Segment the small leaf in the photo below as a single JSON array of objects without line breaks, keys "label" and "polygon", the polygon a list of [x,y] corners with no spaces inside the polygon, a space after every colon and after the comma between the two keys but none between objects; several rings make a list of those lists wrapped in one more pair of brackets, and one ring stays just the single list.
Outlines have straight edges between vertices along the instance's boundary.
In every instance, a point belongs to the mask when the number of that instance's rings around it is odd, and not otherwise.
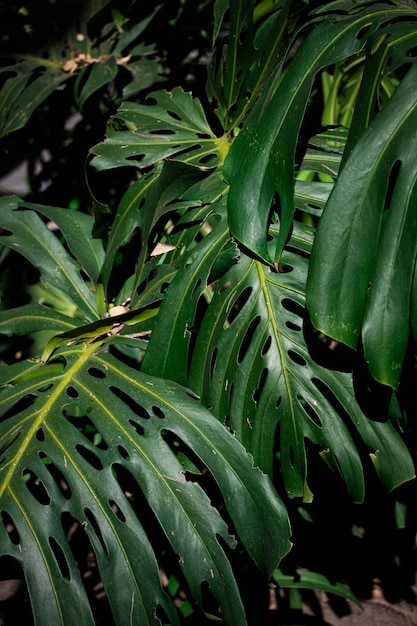
[{"label": "small leaf", "polygon": [[204,169],[214,167],[220,163],[223,157],[221,143],[214,134],[208,124],[200,101],[178,87],[171,92],[160,91],[151,93],[147,98],[155,103],[143,104],[127,102],[120,107],[114,118],[114,122],[122,123],[122,127],[132,129],[109,132],[107,139],[93,148],[92,152],[95,156],[92,161],[93,166],[100,170],[124,166],[146,167],[164,159],[172,159],[200,167]]},{"label": "small leaf", "polygon": [[8,67],[2,67],[0,72],[13,72],[14,76],[7,78],[0,92],[0,138],[24,127],[37,107],[43,102],[67,80],[68,76],[58,66],[52,66],[43,59],[23,61]]},{"label": "small leaf", "polygon": [[72,299],[87,320],[97,319],[98,315],[96,310],[94,296],[85,283],[80,274],[81,267],[76,262],[68,253],[58,239],[48,228],[35,211],[20,209],[21,203],[17,197],[11,196],[0,198],[0,209],[2,213],[2,226],[8,234],[0,236],[0,242],[22,254],[37,268],[46,287],[50,285],[59,289]]},{"label": "small leaf", "polygon": [[77,105],[82,110],[88,98],[97,91],[114,80],[118,72],[118,66],[114,56],[110,56],[109,58],[95,61],[93,57],[90,63],[82,68],[78,74],[74,86],[74,94]]}]

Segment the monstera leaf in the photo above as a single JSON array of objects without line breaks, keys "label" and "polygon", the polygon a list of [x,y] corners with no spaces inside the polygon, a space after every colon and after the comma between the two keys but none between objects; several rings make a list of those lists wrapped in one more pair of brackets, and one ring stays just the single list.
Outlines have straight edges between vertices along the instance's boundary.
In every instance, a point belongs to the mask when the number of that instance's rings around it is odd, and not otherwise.
[{"label": "monstera leaf", "polygon": [[308,291],[308,306],[314,323],[320,330],[352,347],[356,347],[361,336],[371,373],[377,380],[394,388],[398,385],[408,343],[411,313],[410,302],[417,250],[414,235],[417,217],[415,206],[417,173],[413,140],[417,111],[417,103],[413,87],[417,71],[414,64],[408,74],[379,115],[372,121],[350,154],[333,190],[320,223],[311,264]]},{"label": "monstera leaf", "polygon": [[[278,438],[282,469],[287,491],[293,496],[308,495],[306,441],[313,443],[330,466],[342,476],[353,498],[361,502],[364,494],[362,459],[352,432],[356,431],[367,447],[382,482],[389,490],[412,477],[414,473],[412,461],[399,435],[390,423],[369,422],[355,400],[351,375],[322,367],[313,360],[304,339],[305,293],[308,265],[305,255],[310,251],[313,233],[309,227],[297,227],[276,271],[234,249],[229,256],[228,270],[214,283],[216,261],[230,244],[224,200],[213,207],[210,233],[184,262],[167,290],[144,362],[145,372],[157,373],[191,387],[220,420],[229,426],[263,469],[272,474],[274,444]],[[405,460],[398,468],[398,454]]]},{"label": "monstera leaf", "polygon": [[[1,552],[14,558],[23,566],[35,618],[43,623],[65,624],[77,619],[86,624],[95,623],[66,532],[66,522],[72,519],[83,525],[92,547],[116,623],[158,623],[157,606],[161,607],[172,623],[178,623],[175,611],[160,585],[156,558],[141,521],[141,514],[126,492],[128,476],[148,503],[176,554],[195,598],[202,603],[201,584],[207,582],[228,624],[245,623],[245,616],[230,564],[218,538],[231,548],[235,543],[217,509],[213,508],[195,476],[188,476],[170,444],[173,437],[180,442],[187,454],[200,460],[218,483],[234,526],[258,565],[269,574],[289,548],[287,515],[266,476],[254,469],[250,458],[242,446],[186,389],[131,369],[109,354],[100,341],[61,349],[49,363],[7,368],[1,372],[0,410],[2,415],[1,450],[1,503],[3,523],[0,529]],[[119,584],[113,584],[116,571]]]},{"label": "monstera leaf", "polygon": [[[304,41],[279,81],[276,76],[272,76],[268,98],[261,98],[250,114],[229,152],[224,167],[224,174],[230,185],[228,205],[230,228],[236,239],[264,261],[270,263],[278,260],[291,230],[294,213],[293,199],[294,191],[293,177],[296,147],[301,125],[304,117],[314,79],[323,68],[357,53],[363,48],[369,37],[372,50],[380,39],[388,36],[383,26],[399,20],[416,19],[415,10],[406,6],[396,7],[376,4],[351,14],[334,13],[324,17],[322,22],[315,26]],[[273,199],[280,215],[281,229],[275,251],[271,253],[267,246],[267,235]],[[411,51],[415,44],[410,42]]]},{"label": "monstera leaf", "polygon": [[[208,587],[226,624],[246,624],[245,612],[228,553],[239,539],[257,565],[269,576],[290,547],[288,515],[269,478],[257,468],[241,443],[202,405],[196,394],[168,379],[149,375],[126,363],[126,352],[146,348],[144,337],[151,331],[159,310],[147,304],[164,298],[158,281],[162,273],[149,258],[153,273],[138,299],[142,308],[115,307],[102,315],[99,294],[101,267],[107,260],[101,242],[92,239],[93,217],[53,207],[41,207],[12,197],[2,199],[3,231],[0,242],[22,253],[38,270],[45,289],[73,301],[77,315],[73,318],[37,301],[0,314],[0,332],[9,335],[48,330],[49,339],[38,357],[0,369],[0,510],[0,554],[22,567],[36,624],[95,623],[94,610],[71,539],[75,525],[85,536],[116,624],[180,623],[175,606],[161,586],[159,571],[168,557],[178,561],[192,596],[203,609],[214,610],[205,604],[204,588]],[[170,212],[165,205],[182,190],[187,194],[195,180],[195,175],[174,186],[179,164],[172,164],[155,182],[171,180],[173,187],[149,196],[140,221],[145,237],[152,231],[157,219]],[[215,494],[222,494],[222,507],[210,503]],[[123,242],[116,223],[115,242]],[[204,180],[195,186],[204,195]]]},{"label": "monstera leaf", "polygon": [[203,168],[215,167],[222,161],[227,151],[227,142],[225,138],[217,138],[208,124],[201,102],[180,88],[174,88],[172,92],[160,91],[151,93],[148,98],[148,104],[140,104],[133,102],[126,102],[119,109],[113,119],[114,133],[111,126],[108,135],[104,142],[92,149],[94,156],[91,164],[99,170],[123,166],[146,167],[164,159],[173,159]]}]

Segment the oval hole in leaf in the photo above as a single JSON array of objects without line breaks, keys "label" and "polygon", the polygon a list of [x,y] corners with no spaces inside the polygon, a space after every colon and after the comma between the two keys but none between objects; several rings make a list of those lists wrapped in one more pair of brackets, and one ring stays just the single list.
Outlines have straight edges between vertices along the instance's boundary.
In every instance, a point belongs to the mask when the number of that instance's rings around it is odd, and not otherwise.
[{"label": "oval hole in leaf", "polygon": [[51,503],[51,499],[44,485],[37,475],[30,469],[26,468],[22,473],[22,477],[24,482],[26,486],[29,491],[40,504],[44,505],[48,505]]},{"label": "oval hole in leaf", "polygon": [[71,398],[75,399],[78,398],[79,395],[77,390],[72,386],[68,386],[66,390],[67,395]]},{"label": "oval hole in leaf", "polygon": [[90,464],[94,469],[101,470],[103,469],[103,465],[101,461],[96,454],[95,454],[90,450],[81,444],[76,444],[75,448],[82,458]]},{"label": "oval hole in leaf", "polygon": [[301,326],[298,325],[290,321],[286,321],[288,322],[285,322],[285,326],[291,330],[296,331],[300,331],[302,330]]},{"label": "oval hole in leaf", "polygon": [[197,280],[192,291],[191,298],[192,298],[198,289],[201,284],[201,278],[197,278],[199,279]]},{"label": "oval hole in leaf", "polygon": [[143,426],[134,420],[133,419],[129,419],[129,424],[133,427],[137,434],[141,435],[139,436],[144,436],[145,434],[145,430]]},{"label": "oval hole in leaf", "polygon": [[165,128],[160,129],[150,130],[148,131],[150,135],[175,135],[176,133],[174,130]]},{"label": "oval hole in leaf", "polygon": [[39,393],[44,393],[52,388],[54,384],[52,383],[48,383],[50,384],[46,384],[40,387],[38,387],[37,391],[41,392]]},{"label": "oval hole in leaf", "polygon": [[217,163],[218,157],[215,153],[211,153],[206,155],[205,155],[199,159],[199,163],[202,165],[208,165],[212,164],[214,165]]},{"label": "oval hole in leaf", "polygon": [[45,434],[43,428],[39,428],[36,432],[36,439],[41,442],[43,442],[45,439]]},{"label": "oval hole in leaf", "polygon": [[91,376],[95,378],[102,379],[106,378],[106,373],[101,370],[97,368],[93,367],[89,367],[91,368],[88,368],[88,372]]},{"label": "oval hole in leaf", "polygon": [[112,510],[120,521],[124,523],[126,521],[126,517],[125,516],[120,508],[114,500],[109,500],[109,504]]},{"label": "oval hole in leaf", "polygon": [[259,380],[259,384],[257,389],[254,391],[253,396],[252,396],[255,403],[258,403],[259,400],[263,389],[265,385],[267,377],[269,371],[268,368],[264,368],[261,373]]},{"label": "oval hole in leaf", "polygon": [[[68,407],[62,411],[67,420],[90,442],[96,447],[102,450],[106,450],[109,447],[102,435],[97,429],[95,425],[87,415],[77,415],[77,411],[71,412],[70,410],[66,410]],[[78,409],[77,405],[73,408]]]},{"label": "oval hole in leaf", "polygon": [[132,459],[131,458],[128,452],[123,446],[119,444],[117,447],[118,452],[122,459],[128,462]]},{"label": "oval hole in leaf", "polygon": [[11,542],[17,546],[20,542],[20,537],[16,527],[12,518],[8,512],[2,509],[0,515],[2,522]]},{"label": "oval hole in leaf", "polygon": [[70,569],[67,560],[63,551],[61,547],[57,541],[54,537],[49,537],[48,541],[58,567],[62,575],[65,580],[70,581],[71,579]]},{"label": "oval hole in leaf", "polygon": [[[158,619],[159,623],[164,624],[170,624],[170,619],[163,607],[159,603],[156,607],[154,614],[156,619]],[[181,598],[180,602],[179,609],[182,615],[186,618],[188,617],[188,614],[185,614],[185,603],[189,602],[186,599],[184,602]],[[194,613],[193,608],[190,608],[190,615]]]},{"label": "oval hole in leaf", "polygon": [[265,356],[269,350],[272,344],[272,339],[270,335],[268,335],[261,352],[261,356]]},{"label": "oval hole in leaf", "polygon": [[406,52],[407,59],[408,58],[415,58],[417,55],[417,46],[414,46]]},{"label": "oval hole in leaf", "polygon": [[108,550],[106,545],[100,528],[94,515],[91,510],[87,507],[84,508],[84,513],[87,519],[87,523],[92,527],[96,536],[99,541],[102,548],[106,556],[108,556]]},{"label": "oval hole in leaf", "polygon": [[320,418],[315,410],[302,396],[298,395],[297,394],[297,398],[300,404],[309,417],[317,427],[321,429],[323,428],[323,424]]},{"label": "oval hole in leaf", "polygon": [[225,323],[224,328],[226,328],[231,325],[248,301],[251,295],[253,290],[251,286],[247,286],[231,306],[230,310]]},{"label": "oval hole in leaf", "polygon": [[165,415],[161,408],[155,405],[154,404],[151,408],[155,416],[160,419],[164,419],[165,417]]},{"label": "oval hole in leaf", "polygon": [[[322,207],[320,207],[320,206],[310,202],[308,202],[307,205],[308,209],[309,209],[313,212],[318,215],[320,215],[322,211]],[[309,234],[313,234],[312,231],[308,232],[309,231],[305,231]]]},{"label": "oval hole in leaf", "polygon": [[144,159],[145,155],[144,153],[140,153],[142,154],[138,154],[126,157],[127,162],[128,161],[132,161],[138,163],[139,163]]},{"label": "oval hole in leaf", "polygon": [[258,315],[251,321],[242,340],[237,358],[237,362],[241,364],[251,344],[256,330],[259,325],[261,317]]},{"label": "oval hole in leaf", "polygon": [[287,351],[287,353],[291,360],[298,365],[302,366],[306,366],[307,362],[299,353],[291,349]]},{"label": "oval hole in leaf", "polygon": [[392,165],[388,179],[388,184],[384,206],[384,212],[390,209],[391,205],[392,198],[397,180],[401,167],[401,160],[397,159]]},{"label": "oval hole in leaf", "polygon": [[[331,390],[324,382],[317,378],[313,377],[312,382],[319,391],[326,399],[338,413],[342,416],[349,417],[345,409]],[[350,418],[345,421],[348,426],[352,423]]]},{"label": "oval hole in leaf", "polygon": [[136,402],[133,398],[123,391],[117,387],[112,385],[108,388],[113,394],[121,400],[138,416],[146,420],[150,419],[150,415],[148,411],[141,405]]},{"label": "oval hole in leaf", "polygon": [[146,533],[154,545],[158,545],[161,550],[168,545],[165,534],[162,532],[160,524],[147,499],[140,485],[128,469],[117,463],[113,463],[112,468],[114,475],[132,510],[139,519]]},{"label": "oval hole in leaf", "polygon": [[71,498],[71,491],[68,483],[61,472],[49,458],[42,450],[39,454],[40,459],[44,462],[46,468],[55,482],[64,497],[68,500]]},{"label": "oval hole in leaf", "polygon": [[173,432],[164,429],[160,432],[163,439],[175,454],[184,471],[183,475],[185,480],[187,480],[186,474],[189,473],[193,475],[192,479],[195,483],[196,476],[201,476],[203,472],[206,475],[204,471],[204,465],[199,458],[187,444]]},{"label": "oval hole in leaf", "polygon": [[366,36],[367,32],[368,33],[372,26],[372,22],[369,22],[371,23],[365,25],[360,28],[356,35],[356,39],[361,39]]},{"label": "oval hole in leaf", "polygon": [[[219,611],[219,601],[215,597],[211,591],[210,586],[210,581],[206,580],[201,583],[201,590],[202,602],[201,604],[205,614],[209,620],[218,621],[222,621]],[[210,576],[214,579],[214,572],[211,571]]]},{"label": "oval hole in leaf", "polygon": [[305,311],[304,307],[295,301],[288,298],[283,298],[281,302],[281,305],[287,310],[293,313],[299,317],[304,319],[304,315]]},{"label": "oval hole in leaf", "polygon": [[[181,117],[175,112],[173,111],[167,110],[167,114],[172,118],[178,121],[181,121]],[[155,102],[156,104],[156,101]]]},{"label": "oval hole in leaf", "polygon": [[37,395],[29,394],[22,398],[14,405],[0,417],[0,423],[6,421],[13,416],[23,412],[34,404],[37,399]]}]

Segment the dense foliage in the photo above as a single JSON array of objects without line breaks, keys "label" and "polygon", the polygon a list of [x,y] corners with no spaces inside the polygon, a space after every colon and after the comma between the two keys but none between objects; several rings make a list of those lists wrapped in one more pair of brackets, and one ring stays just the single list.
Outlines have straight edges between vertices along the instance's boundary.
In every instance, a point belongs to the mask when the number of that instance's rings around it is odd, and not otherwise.
[{"label": "dense foliage", "polygon": [[52,1],[3,10],[19,39],[3,32],[0,103],[0,150],[10,159],[2,174],[25,161],[29,186],[17,196],[5,189],[0,201],[0,322],[2,367],[0,371],[0,561],[12,578],[25,577],[29,601],[27,610],[36,624],[103,623],[128,624],[184,623],[202,619],[202,611],[233,626],[253,620],[245,570],[268,593],[268,579],[285,588],[318,588],[351,598],[351,591],[334,581],[341,571],[293,571],[298,565],[316,569],[303,545],[300,529],[326,514],[336,491],[351,516],[343,532],[352,537],[359,526],[352,507],[367,501],[367,490],[398,493],[384,502],[392,521],[413,533],[413,512],[401,488],[415,477],[414,409],[407,398],[414,383],[416,227],[415,184],[417,7],[413,3],[342,0],[320,5],[282,0],[221,0],[202,2],[94,2],[65,8],[50,33],[45,31],[46,17],[55,15]]}]

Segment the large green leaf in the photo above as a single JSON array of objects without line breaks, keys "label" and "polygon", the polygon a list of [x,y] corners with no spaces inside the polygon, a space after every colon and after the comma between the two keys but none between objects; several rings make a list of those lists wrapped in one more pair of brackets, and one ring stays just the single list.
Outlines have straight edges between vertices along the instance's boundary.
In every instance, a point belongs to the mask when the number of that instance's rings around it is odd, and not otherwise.
[{"label": "large green leaf", "polygon": [[[243,254],[236,260],[236,249],[212,291],[216,261],[230,241],[223,204],[219,203],[213,207],[210,232],[189,255],[167,289],[143,364],[144,369],[190,386],[221,421],[230,425],[237,437],[264,470],[272,474],[275,445],[279,443],[280,461],[287,491],[293,496],[308,495],[306,440],[314,444],[328,464],[342,476],[352,497],[357,501],[363,500],[364,488],[360,440],[366,443],[380,480],[389,490],[414,476],[412,461],[400,437],[390,423],[370,422],[356,403],[351,374],[327,369],[314,361],[304,340],[305,287],[312,236],[311,227],[297,227],[290,242],[291,248],[283,253],[279,273]],[[397,460],[399,453],[405,461],[399,468]]]},{"label": "large green leaf", "polygon": [[416,140],[417,106],[414,87],[417,74],[417,66],[413,65],[397,90],[381,112],[369,125],[352,151],[339,176],[320,222],[312,256],[307,295],[307,303],[314,325],[328,335],[355,348],[361,333],[371,373],[380,382],[397,387],[408,341],[410,322],[410,298],[416,254],[415,230],[416,226],[415,191],[417,172],[414,145]]},{"label": "large green leaf", "polygon": [[[315,76],[323,68],[358,53],[380,25],[393,20],[415,17],[415,12],[408,8],[386,7],[382,5],[376,5],[350,15],[330,15],[312,29],[289,65],[270,99],[269,94],[261,99],[246,121],[229,152],[224,165],[224,173],[230,184],[230,190],[228,203],[230,227],[236,239],[267,263],[278,259],[290,232],[293,220],[294,168],[295,150],[300,129]],[[271,255],[267,247],[267,234],[271,211],[271,204],[274,198],[279,212],[281,229],[275,252]]]},{"label": "large green leaf", "polygon": [[172,440],[179,442],[186,456],[200,461],[219,486],[232,522],[240,538],[258,565],[269,575],[289,548],[289,526],[285,510],[267,477],[254,467],[252,460],[238,441],[199,402],[188,390],[170,382],[131,369],[109,353],[102,342],[64,348],[46,365],[20,363],[1,372],[0,411],[2,416],[0,497],[3,521],[0,530],[1,554],[9,555],[21,564],[26,578],[36,624],[95,623],[66,530],[68,520],[83,526],[95,557],[116,624],[158,624],[157,607],[161,607],[172,624],[178,623],[175,610],[160,584],[157,560],[146,529],[146,507],[129,499],[126,483],[128,477],[143,496],[153,519],[158,521],[180,563],[194,597],[203,605],[201,584],[207,584],[220,605],[223,618],[230,625],[247,623],[232,570],[222,544],[233,547],[236,541],[228,533],[225,521],[198,483],[198,475],[190,479],[176,455]]}]

